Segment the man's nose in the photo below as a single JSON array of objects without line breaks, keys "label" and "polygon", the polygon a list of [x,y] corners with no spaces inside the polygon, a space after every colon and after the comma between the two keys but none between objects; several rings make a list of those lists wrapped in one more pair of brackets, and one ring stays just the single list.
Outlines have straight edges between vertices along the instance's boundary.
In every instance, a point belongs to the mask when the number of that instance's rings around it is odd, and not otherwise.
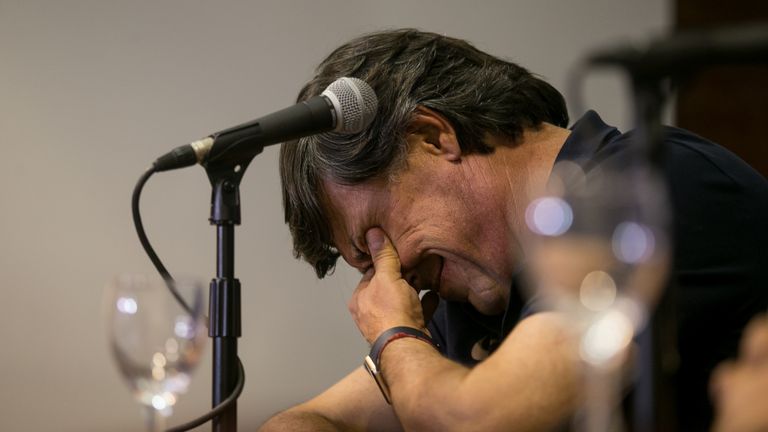
[{"label": "man's nose", "polygon": [[436,255],[431,255],[421,260],[413,267],[409,269],[403,269],[403,277],[410,285],[418,291],[436,289],[439,283],[440,269],[442,258]]}]

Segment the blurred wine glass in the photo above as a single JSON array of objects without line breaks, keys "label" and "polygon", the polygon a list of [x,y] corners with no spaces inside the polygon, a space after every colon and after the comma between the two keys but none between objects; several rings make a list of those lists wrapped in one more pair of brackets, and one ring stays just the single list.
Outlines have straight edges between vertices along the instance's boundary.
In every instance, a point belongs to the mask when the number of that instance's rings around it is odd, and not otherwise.
[{"label": "blurred wine glass", "polygon": [[199,361],[206,339],[203,311],[203,283],[193,279],[182,279],[171,283],[181,299],[185,300],[186,308],[169,291],[165,282],[159,278],[152,278],[144,275],[127,274],[116,277],[105,289],[106,316],[111,350],[120,372],[129,385],[136,399],[145,409],[147,428],[150,432],[165,430],[165,419],[170,415],[179,395],[185,392],[189,386],[191,373]]},{"label": "blurred wine glass", "polygon": [[649,315],[666,281],[669,257],[668,214],[665,188],[661,179],[648,164],[636,161],[620,165],[604,164],[591,167],[587,172],[574,162],[561,162],[556,165],[545,193],[531,202],[526,210],[526,223],[532,234],[527,256],[535,303],[564,314],[578,338],[579,356],[584,371],[583,404],[575,419],[577,429],[592,432],[622,430],[623,424],[619,409],[622,391],[621,376],[630,376],[621,370],[626,366],[633,338],[647,323]]}]

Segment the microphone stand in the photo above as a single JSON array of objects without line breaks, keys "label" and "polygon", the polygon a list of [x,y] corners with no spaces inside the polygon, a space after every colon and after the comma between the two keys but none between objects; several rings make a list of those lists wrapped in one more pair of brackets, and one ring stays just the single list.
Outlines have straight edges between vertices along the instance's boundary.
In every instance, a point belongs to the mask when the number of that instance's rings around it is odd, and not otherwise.
[{"label": "microphone stand", "polygon": [[[212,406],[218,405],[232,393],[237,384],[239,372],[237,350],[238,339],[241,335],[241,289],[239,280],[234,276],[235,250],[235,226],[241,223],[239,186],[244,172],[253,157],[244,162],[216,165],[204,165],[212,187],[210,223],[216,226],[217,234],[216,250],[217,254],[216,277],[210,284],[209,311],[209,335],[213,340],[212,393]],[[235,401],[230,407],[212,421],[212,432],[233,432],[237,430],[237,407]]]}]

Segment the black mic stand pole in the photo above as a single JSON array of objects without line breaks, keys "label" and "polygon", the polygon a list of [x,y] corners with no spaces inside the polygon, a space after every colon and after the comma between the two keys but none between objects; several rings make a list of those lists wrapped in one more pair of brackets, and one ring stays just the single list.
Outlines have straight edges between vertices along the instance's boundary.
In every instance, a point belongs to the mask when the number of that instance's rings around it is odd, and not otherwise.
[{"label": "black mic stand pole", "polygon": [[[237,350],[237,340],[241,335],[241,297],[240,282],[234,275],[235,251],[235,226],[241,223],[239,187],[242,176],[250,160],[238,164],[219,166],[205,165],[212,188],[210,223],[217,228],[217,255],[216,278],[210,282],[209,315],[209,335],[213,340],[212,393],[212,406],[216,406],[229,396],[237,385],[239,372]],[[235,401],[227,410],[212,420],[212,432],[233,432],[237,430],[237,407]]]}]

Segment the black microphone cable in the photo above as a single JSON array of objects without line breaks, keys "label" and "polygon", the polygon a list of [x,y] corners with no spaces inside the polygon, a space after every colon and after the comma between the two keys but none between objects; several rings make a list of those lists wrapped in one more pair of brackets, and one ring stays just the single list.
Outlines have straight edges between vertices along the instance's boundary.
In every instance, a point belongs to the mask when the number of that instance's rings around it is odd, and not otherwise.
[{"label": "black microphone cable", "polygon": [[[184,310],[191,314],[193,310],[182,297],[175,287],[175,281],[162,262],[150,243],[145,231],[141,218],[139,204],[141,192],[149,178],[158,171],[154,163],[149,169],[144,172],[137,182],[133,190],[131,206],[134,225],[142,246],[152,263],[163,279],[167,288]],[[168,429],[167,432],[181,432],[193,429],[217,417],[233,404],[241,395],[245,382],[245,372],[241,361],[238,356],[238,379],[235,387],[230,395],[207,413],[190,421]],[[208,329],[207,315],[204,320]]]}]

